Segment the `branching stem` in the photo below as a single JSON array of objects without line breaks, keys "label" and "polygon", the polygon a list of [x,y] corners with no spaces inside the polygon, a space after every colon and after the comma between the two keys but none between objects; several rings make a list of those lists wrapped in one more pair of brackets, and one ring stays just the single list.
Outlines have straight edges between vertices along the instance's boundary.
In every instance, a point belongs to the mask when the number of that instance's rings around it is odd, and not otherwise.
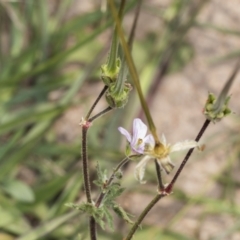
[{"label": "branching stem", "polygon": [[[121,168],[122,167],[128,162],[131,157],[134,157],[138,155],[131,155],[127,157],[122,160],[113,171],[112,175],[110,177],[105,185],[105,189],[106,188],[111,185],[112,181],[113,181],[116,174]],[[102,201],[107,193],[102,191],[99,196],[96,202],[95,206],[98,207],[99,207]]]},{"label": "branching stem", "polygon": [[[82,165],[83,173],[84,185],[87,201],[88,203],[92,203],[91,191],[91,187],[89,173],[88,159],[87,146],[87,134],[88,130],[91,125],[91,122],[100,117],[111,110],[113,109],[110,107],[108,107],[91,118],[89,118],[92,112],[96,106],[100,99],[104,94],[108,88],[106,85],[103,89],[97,98],[86,116],[83,123],[82,124]],[[95,220],[93,216],[90,216],[89,223],[90,239],[93,240],[97,240],[96,225]]]},{"label": "branching stem", "polygon": [[109,87],[105,85],[104,87],[95,101],[87,114],[85,118],[85,120],[88,120],[92,112],[101,98],[104,94],[108,88]]},{"label": "branching stem", "polygon": [[113,109],[114,108],[111,108],[110,106],[108,107],[102,111],[90,118],[89,119],[89,120],[87,121],[92,122],[96,119],[100,117]]},{"label": "branching stem", "polygon": [[[140,215],[132,227],[126,238],[123,240],[128,240],[132,239],[133,236],[136,231],[144,218],[145,218],[148,213],[160,199],[166,196],[172,192],[172,190],[173,186],[183,169],[188,160],[192,153],[194,149],[195,148],[193,148],[189,150],[184,159],[177,172],[173,178],[171,182],[163,191],[156,195],[153,199],[147,206]],[[207,119],[204,123],[195,140],[198,141],[199,141],[205,131],[209,125],[209,124],[211,121]]]},{"label": "branching stem", "polygon": [[[178,178],[183,169],[191,155],[194,150],[194,148],[191,149],[190,148],[186,155],[179,168],[174,176],[172,180],[165,190],[166,192],[171,193],[173,186]],[[198,142],[209,125],[211,121],[207,119],[206,119],[203,125],[196,138],[194,138],[196,139],[194,140]]]}]

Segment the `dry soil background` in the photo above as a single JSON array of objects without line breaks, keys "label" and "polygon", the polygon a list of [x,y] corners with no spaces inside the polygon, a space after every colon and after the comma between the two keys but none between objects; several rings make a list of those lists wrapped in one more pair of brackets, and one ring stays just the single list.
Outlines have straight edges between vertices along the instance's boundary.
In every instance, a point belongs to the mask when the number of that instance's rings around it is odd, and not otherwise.
[{"label": "dry soil background", "polygon": [[[159,130],[164,132],[168,141],[172,143],[188,139],[193,139],[204,122],[204,117],[201,112],[207,96],[208,91],[218,93],[228,78],[235,64],[236,60],[228,61],[215,65],[211,64],[211,60],[215,57],[219,57],[234,51],[240,49],[240,45],[239,36],[226,34],[210,29],[192,28],[186,36],[191,43],[194,49],[195,53],[193,60],[180,72],[166,76],[164,80],[157,90],[151,109],[156,125],[161,126]],[[220,123],[210,126],[202,141],[207,143],[207,147],[206,151],[211,148],[212,144],[208,137],[216,133],[218,142],[214,146],[219,146],[215,151],[201,156],[199,152],[193,155],[197,160],[188,164],[182,175],[177,183],[177,187],[186,193],[194,197],[201,194],[211,198],[217,198],[221,195],[222,189],[214,181],[213,176],[220,172],[226,164],[226,160],[231,153],[231,146],[222,149],[223,141],[227,141],[224,133],[226,129],[230,130],[239,131],[239,122],[235,121],[233,117],[229,117]],[[181,220],[174,222],[173,218],[183,206],[181,203],[170,196],[160,201],[150,213],[144,222],[148,224],[164,228],[171,223],[172,228],[181,233],[196,237],[200,240],[207,240],[218,234],[225,229],[230,227],[236,223],[237,219],[225,214],[212,215],[202,218],[202,207],[195,205],[191,206],[182,212]],[[199,22],[212,24],[224,28],[240,31],[240,0],[212,0],[207,3],[200,13],[197,19]],[[152,196],[138,193],[139,194],[126,194],[121,200],[123,205],[129,209],[134,215],[138,215],[143,207],[151,200]],[[68,111],[59,122],[58,129],[70,139],[70,140],[81,133],[70,127],[75,126],[76,114],[79,119],[79,107],[78,110],[74,109]],[[235,118],[239,116],[240,108],[239,100],[240,92],[240,73],[236,79],[230,91],[232,95],[231,106],[236,113]],[[140,16],[141,28],[146,29],[143,31],[157,31],[159,26],[155,17],[143,12]],[[82,0],[75,2],[76,4],[69,14],[72,15],[91,10],[94,5],[91,1]],[[164,5],[168,4],[169,1],[152,0],[147,2],[157,8]],[[240,240],[240,230],[230,236],[222,239],[236,240]],[[240,202],[240,189],[235,192],[234,200],[235,204]],[[127,170],[127,174],[132,174],[134,164]],[[237,168],[235,175],[239,180],[239,172]],[[69,136],[68,133],[73,133],[73,136]],[[171,178],[166,177],[166,181]],[[174,162],[178,165],[179,161]],[[178,155],[177,158],[184,155]]]}]

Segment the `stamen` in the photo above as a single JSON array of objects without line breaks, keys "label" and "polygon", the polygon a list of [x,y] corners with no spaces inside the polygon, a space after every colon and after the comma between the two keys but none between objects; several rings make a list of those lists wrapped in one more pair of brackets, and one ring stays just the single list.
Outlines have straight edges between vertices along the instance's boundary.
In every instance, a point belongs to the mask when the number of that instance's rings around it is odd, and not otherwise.
[{"label": "stamen", "polygon": [[143,141],[143,140],[139,138],[137,142],[137,145],[140,145]]}]

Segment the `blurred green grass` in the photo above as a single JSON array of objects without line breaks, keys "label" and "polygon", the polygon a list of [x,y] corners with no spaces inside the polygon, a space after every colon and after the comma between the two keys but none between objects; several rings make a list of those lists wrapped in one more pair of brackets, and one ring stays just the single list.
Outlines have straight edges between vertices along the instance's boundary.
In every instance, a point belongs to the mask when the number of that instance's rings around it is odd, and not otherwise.
[{"label": "blurred green grass", "polygon": [[[0,34],[1,38],[0,69],[0,240],[7,240],[16,239],[23,240],[46,239],[84,239],[86,235],[86,217],[65,207],[64,203],[76,201],[83,198],[80,159],[80,137],[69,143],[58,140],[55,124],[72,107],[89,105],[93,98],[83,100],[80,95],[90,87],[94,87],[99,78],[99,68],[106,58],[106,48],[108,42],[104,43],[101,39],[102,34],[113,25],[108,13],[101,10],[101,5],[97,4],[88,12],[72,16],[67,15],[76,2],[69,0],[64,1],[30,0],[27,1],[0,1]],[[164,10],[157,12],[148,2],[144,6],[144,10],[154,14],[162,21],[164,26],[162,32],[149,34],[135,44],[133,52],[134,58],[140,60],[136,63],[142,79],[143,90],[146,95],[161,80],[149,81],[159,69],[165,74],[180,70],[191,60],[194,55],[193,49],[184,37],[189,29],[197,25],[195,19],[203,4],[199,3],[194,10],[188,0],[183,1],[175,0]],[[95,159],[101,162],[101,166],[110,170],[122,156],[119,146],[119,138],[116,134],[116,128],[120,123],[129,124],[139,111],[139,105],[135,92],[124,112],[120,110],[110,117],[102,119],[91,129],[89,138],[90,146],[89,153],[93,163],[90,168],[95,169]],[[225,213],[239,216],[239,209],[235,204],[229,203],[224,199],[213,201],[202,196],[198,198],[189,200],[189,196],[177,192],[173,197],[187,204],[203,204],[206,208],[206,212],[210,210],[215,213]],[[166,231],[148,226],[136,234],[136,239],[144,239],[150,236],[154,239],[191,239],[173,231],[170,227]],[[234,191],[237,185],[229,174],[226,178],[217,175],[215,180],[227,186],[226,191]],[[122,239],[122,233],[100,232],[100,239]],[[127,9],[131,14],[137,1],[129,1]],[[50,95],[53,91],[60,93],[60,97],[51,101]],[[189,9],[193,9],[186,19],[182,20],[184,14],[189,13]],[[236,148],[235,152],[237,156],[240,149]],[[215,31],[224,31],[215,27]],[[236,231],[237,227],[230,231]],[[202,27],[213,27],[202,25]],[[180,221],[182,216],[176,220]]]}]

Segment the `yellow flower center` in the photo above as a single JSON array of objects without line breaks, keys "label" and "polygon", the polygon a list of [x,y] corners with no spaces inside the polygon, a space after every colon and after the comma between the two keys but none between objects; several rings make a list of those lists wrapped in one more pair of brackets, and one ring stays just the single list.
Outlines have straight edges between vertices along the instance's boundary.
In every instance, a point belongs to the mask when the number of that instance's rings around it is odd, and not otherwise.
[{"label": "yellow flower center", "polygon": [[153,152],[154,150],[154,155],[156,155],[156,157],[161,158],[166,157],[169,153],[169,147],[167,146],[165,146],[161,143],[156,143]]}]

